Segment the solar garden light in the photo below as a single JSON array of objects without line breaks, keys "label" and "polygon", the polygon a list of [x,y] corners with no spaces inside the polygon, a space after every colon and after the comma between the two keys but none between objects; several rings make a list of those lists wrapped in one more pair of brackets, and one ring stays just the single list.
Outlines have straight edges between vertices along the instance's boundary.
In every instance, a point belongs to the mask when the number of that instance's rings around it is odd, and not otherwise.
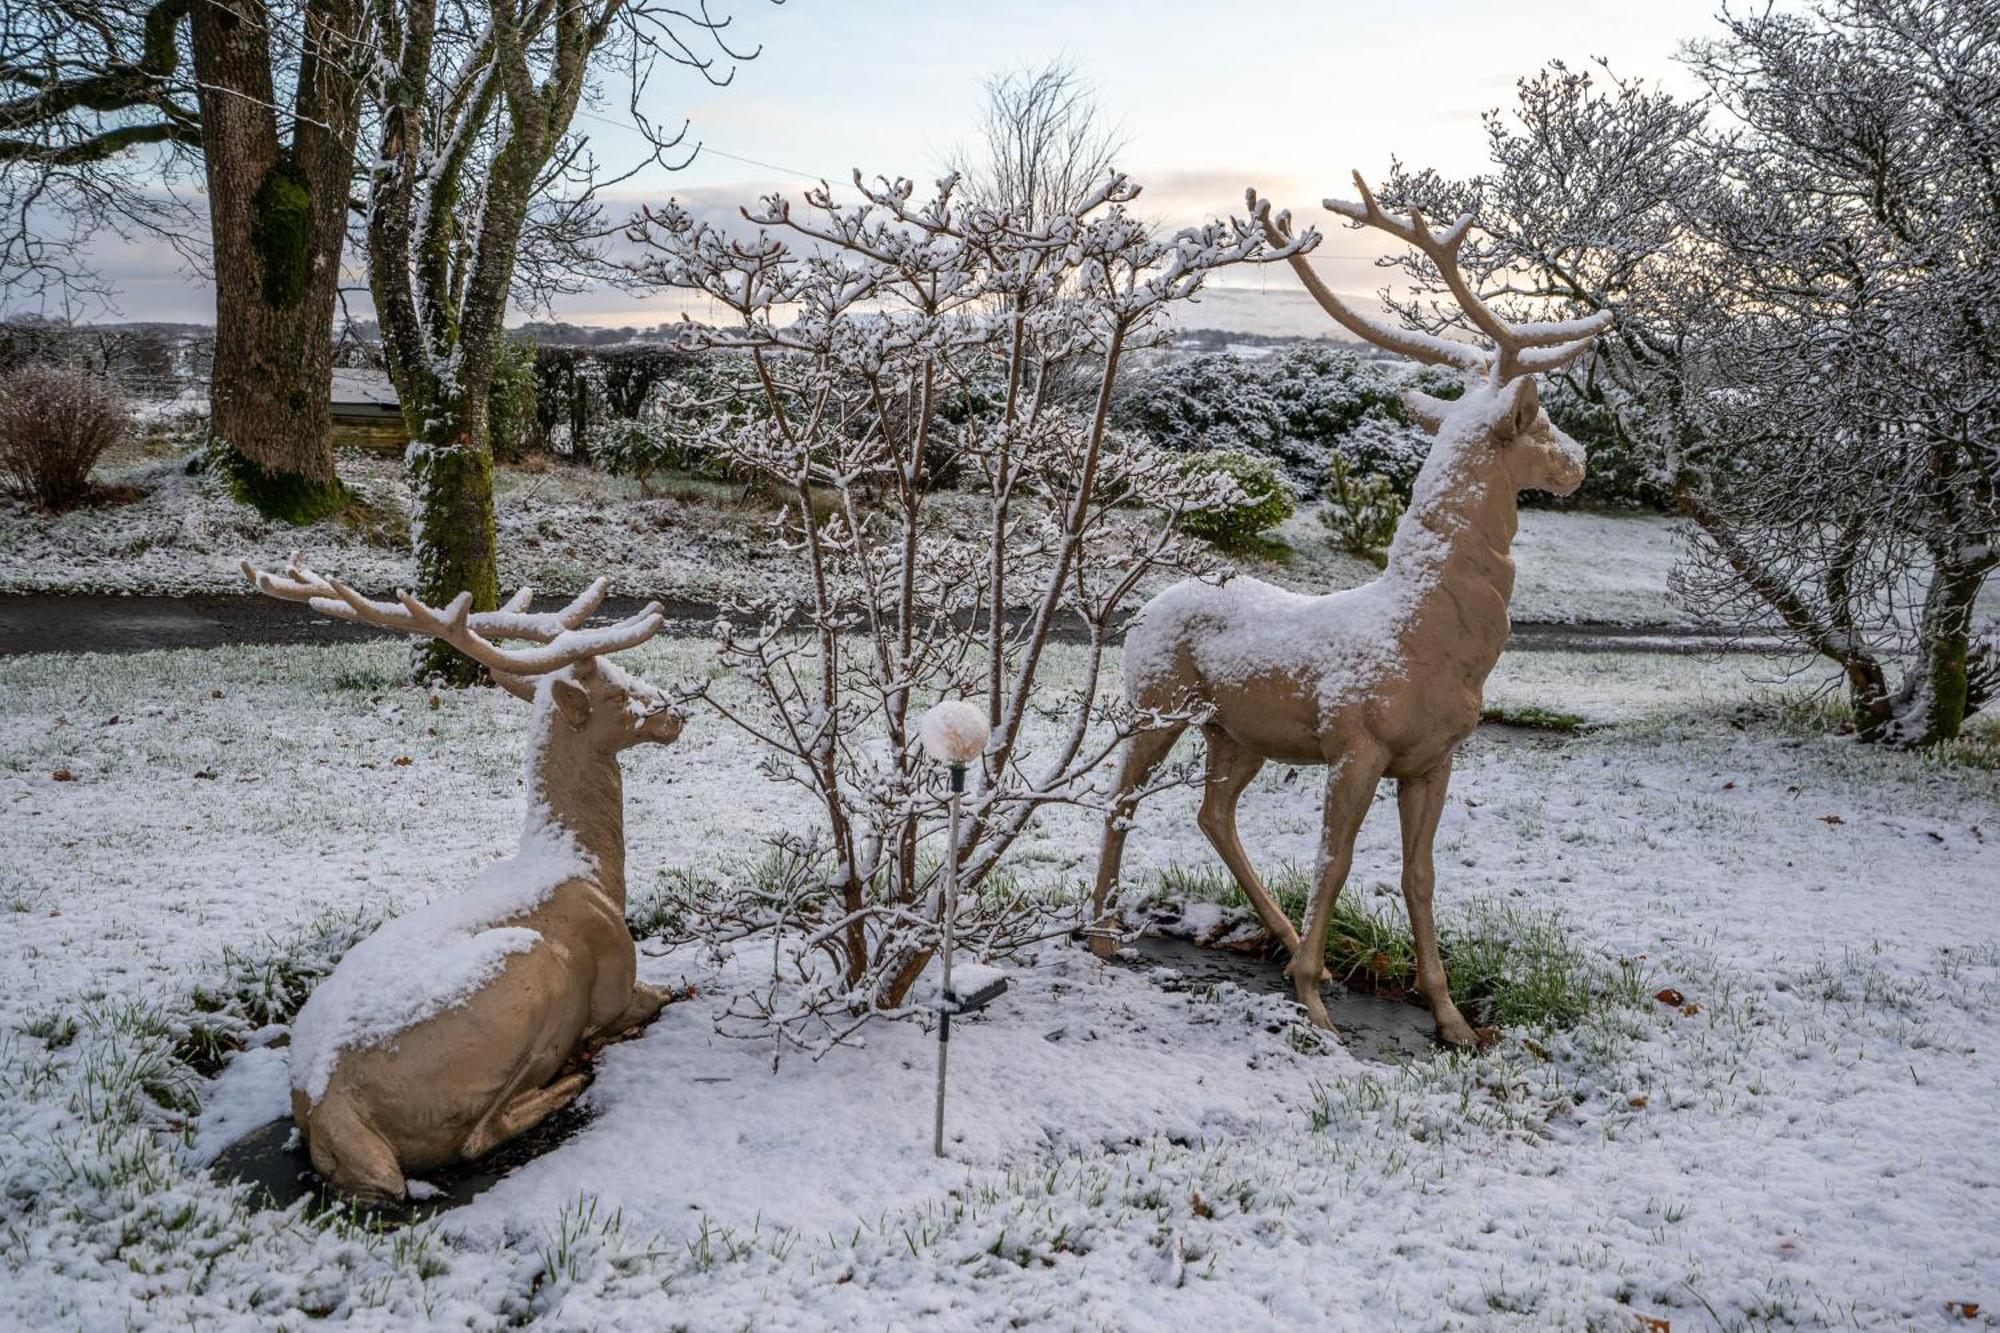
[{"label": "solar garden light", "polygon": [[955,919],[957,904],[961,805],[967,765],[983,752],[990,733],[985,711],[963,700],[944,700],[934,705],[921,719],[920,734],[924,748],[932,758],[948,765],[950,774],[949,839],[943,867],[945,877],[941,921],[941,975],[938,1034],[938,1064],[934,1132],[934,1156],[944,1157],[944,1122],[949,1035],[952,1015],[985,1006],[1005,988],[1004,980],[981,989],[980,993],[963,1004],[953,989],[952,972]]}]

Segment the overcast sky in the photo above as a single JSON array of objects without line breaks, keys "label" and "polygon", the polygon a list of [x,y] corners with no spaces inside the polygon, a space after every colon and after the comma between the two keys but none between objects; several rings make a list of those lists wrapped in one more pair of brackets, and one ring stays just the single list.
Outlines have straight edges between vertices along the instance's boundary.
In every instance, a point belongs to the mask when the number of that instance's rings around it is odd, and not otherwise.
[{"label": "overcast sky", "polygon": [[[1682,40],[1711,30],[1718,0],[1402,0],[1318,0],[1282,6],[1165,0],[792,0],[780,7],[757,0],[712,0],[713,12],[735,12],[732,44],[763,49],[719,90],[682,71],[663,72],[647,99],[654,118],[687,117],[705,150],[688,169],[641,178],[621,194],[721,205],[823,176],[844,180],[851,168],[927,179],[972,134],[984,79],[997,72],[1064,58],[1078,64],[1129,141],[1119,164],[1145,185],[1148,214],[1176,224],[1234,208],[1248,184],[1307,214],[1325,193],[1346,193],[1347,172],[1381,173],[1392,157],[1458,174],[1476,170],[1484,159],[1480,113],[1511,101],[1515,80],[1557,57],[1579,66],[1604,55],[1618,71],[1684,89],[1688,80],[1672,59]],[[213,320],[207,289],[154,247],[137,247],[99,256],[120,283],[124,318]],[[640,304],[617,292],[596,292],[565,299],[558,314],[575,322],[648,325],[671,316],[666,303]],[[1339,289],[1364,292],[1378,285],[1360,236],[1332,230],[1317,260]],[[605,162],[630,161],[630,138],[618,125],[616,97],[579,122]],[[1272,271],[1250,281],[1266,287],[1288,285],[1286,275]]]}]

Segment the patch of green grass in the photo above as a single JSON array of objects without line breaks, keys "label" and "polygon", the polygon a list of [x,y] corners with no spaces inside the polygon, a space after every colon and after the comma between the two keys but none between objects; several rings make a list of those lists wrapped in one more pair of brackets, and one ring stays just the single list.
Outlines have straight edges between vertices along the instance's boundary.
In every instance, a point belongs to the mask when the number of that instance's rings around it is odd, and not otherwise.
[{"label": "patch of green grass", "polygon": [[[1473,1024],[1546,1029],[1573,1028],[1595,1010],[1611,1005],[1639,1007],[1646,997],[1645,977],[1635,963],[1605,959],[1576,944],[1566,923],[1555,914],[1483,904],[1439,927],[1439,947],[1452,997]],[[1329,975],[1352,988],[1417,1003],[1415,943],[1401,915],[1373,909],[1348,892],[1336,904],[1325,951]],[[1223,868],[1171,866],[1161,874],[1160,896],[1249,908],[1234,880]],[[1310,875],[1289,863],[1266,881],[1292,920],[1303,920],[1312,886]]]},{"label": "patch of green grass", "polygon": [[1534,705],[1511,707],[1500,705],[1489,705],[1482,712],[1480,720],[1484,723],[1571,734],[1578,734],[1591,729],[1592,724],[1585,718],[1579,715]]}]

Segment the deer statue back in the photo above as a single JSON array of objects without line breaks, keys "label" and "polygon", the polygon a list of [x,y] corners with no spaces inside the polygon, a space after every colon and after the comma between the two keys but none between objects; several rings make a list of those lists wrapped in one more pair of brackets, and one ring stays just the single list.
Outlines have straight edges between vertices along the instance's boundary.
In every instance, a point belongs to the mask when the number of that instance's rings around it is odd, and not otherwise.
[{"label": "deer statue back", "polygon": [[[1403,855],[1402,884],[1417,952],[1417,983],[1447,1043],[1472,1045],[1475,1034],[1450,997],[1434,925],[1432,847],[1456,749],[1480,721],[1484,682],[1508,639],[1518,492],[1531,488],[1569,495],[1584,478],[1584,452],[1552,424],[1539,404],[1534,374],[1562,367],[1587,349],[1609,316],[1559,323],[1512,323],[1499,318],[1461,273],[1457,256],[1474,220],[1468,215],[1435,233],[1419,212],[1400,217],[1385,213],[1356,174],[1360,203],[1326,200],[1328,210],[1402,239],[1432,262],[1472,326],[1489,342],[1485,348],[1394,326],[1360,314],[1324,285],[1300,255],[1290,260],[1305,287],[1337,322],[1361,339],[1421,362],[1457,370],[1468,380],[1464,396],[1447,402],[1415,391],[1404,395],[1410,414],[1436,437],[1378,578],[1365,586],[1324,596],[1300,595],[1245,577],[1218,584],[1189,580],[1159,593],[1134,619],[1125,646],[1126,689],[1134,706],[1198,720],[1208,749],[1199,823],[1266,927],[1291,955],[1287,970],[1313,1023],[1331,1029],[1321,995],[1327,933],[1362,821],[1384,776],[1397,779]],[[1267,761],[1328,766],[1317,880],[1302,934],[1252,867],[1236,831],[1236,806],[1242,791]],[[1124,842],[1140,795],[1189,722],[1138,733],[1127,742],[1103,839],[1093,905],[1101,917],[1113,908]],[[1290,236],[1290,220],[1250,193],[1250,205],[1275,242]]]},{"label": "deer statue back", "polygon": [[402,593],[394,604],[369,600],[336,579],[325,579],[294,561],[280,576],[243,566],[258,590],[333,617],[443,640],[486,666],[504,689],[534,704],[526,767],[528,810],[518,852],[486,869],[469,888],[392,919],[347,954],[298,1012],[291,1043],[292,1110],[316,1170],[342,1192],[368,1200],[402,1199],[409,1174],[480,1156],[572,1102],[586,1085],[578,1054],[643,1026],[661,1010],[667,995],[636,980],[636,953],[626,922],[620,751],[641,743],[670,744],[680,734],[683,719],[661,692],[602,658],[653,638],[664,622],[658,604],[614,625],[584,628],[605,593],[602,579],[560,612],[529,613],[527,588],[495,612],[471,613],[468,594],[437,611]]}]

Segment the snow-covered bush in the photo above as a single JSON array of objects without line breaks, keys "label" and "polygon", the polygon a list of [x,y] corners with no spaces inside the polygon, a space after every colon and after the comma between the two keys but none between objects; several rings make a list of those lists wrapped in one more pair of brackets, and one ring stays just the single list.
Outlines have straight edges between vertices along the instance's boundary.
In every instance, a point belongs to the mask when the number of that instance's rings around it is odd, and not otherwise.
[{"label": "snow-covered bush", "polygon": [[98,460],[126,431],[129,414],[121,397],[105,383],[79,371],[30,363],[0,378],[0,473],[14,490],[44,509],[59,512],[75,505],[91,491],[90,475]]},{"label": "snow-covered bush", "polygon": [[1414,368],[1405,363],[1388,362],[1324,340],[1297,343],[1258,364],[1257,372],[1280,411],[1283,432],[1295,439],[1331,448],[1370,413],[1385,414],[1398,421],[1405,420],[1400,394]]},{"label": "snow-covered bush", "polygon": [[1430,447],[1431,436],[1405,418],[1399,406],[1395,412],[1373,405],[1339,437],[1332,452],[1327,481],[1332,484],[1332,465],[1337,463],[1348,477],[1370,476],[1382,479],[1401,502],[1407,500]]},{"label": "snow-covered bush", "polygon": [[1268,358],[1246,359],[1218,352],[1173,358],[1149,371],[1119,397],[1115,419],[1130,429],[1142,430],[1163,446],[1185,452],[1232,451],[1275,459],[1297,489],[1310,494],[1324,483],[1330,459],[1342,454],[1351,470],[1386,476],[1406,498],[1430,439],[1409,421],[1400,396],[1405,388],[1419,388],[1441,398],[1455,398],[1464,388],[1454,377],[1425,368],[1364,356],[1332,342],[1299,342]]},{"label": "snow-covered bush", "polygon": [[1330,462],[1324,494],[1326,505],[1317,515],[1329,539],[1337,549],[1370,561],[1379,568],[1386,566],[1386,551],[1405,507],[1402,492],[1384,475],[1363,472],[1349,464],[1345,457],[1337,456]]},{"label": "snow-covered bush", "polygon": [[1234,450],[1216,450],[1190,456],[1183,464],[1184,473],[1195,479],[1225,479],[1234,489],[1209,507],[1187,513],[1181,520],[1181,529],[1227,550],[1238,551],[1252,547],[1263,532],[1284,522],[1296,512],[1292,492],[1278,466],[1270,459]]},{"label": "snow-covered bush", "polygon": [[[779,937],[770,989],[734,1005],[730,1022],[818,1051],[877,1016],[915,1013],[911,989],[939,944],[943,863],[955,855],[964,891],[956,932],[972,957],[995,958],[1045,929],[1051,902],[1009,889],[1002,858],[1038,811],[1054,803],[1099,803],[1093,775],[1127,734],[1160,718],[1129,715],[1103,687],[1103,656],[1112,629],[1153,570],[1205,571],[1207,550],[1179,529],[1187,514],[1228,498],[1223,482],[1185,475],[1179,457],[1111,427],[1110,405],[1127,353],[1158,341],[1161,314],[1223,267],[1274,260],[1316,244],[1313,232],[1275,248],[1247,217],[1158,237],[1125,209],[1139,189],[1114,173],[1074,207],[1028,221],[960,202],[953,177],[919,200],[910,183],[857,177],[858,204],[814,188],[799,208],[774,195],[749,212],[755,236],[726,234],[673,204],[645,211],[631,229],[650,249],[637,274],[658,286],[699,293],[734,318],[687,330],[687,343],[764,404],[760,412],[710,418],[701,442],[736,467],[762,475],[787,499],[774,539],[801,564],[804,598],[759,602],[757,629],[719,625],[721,660],[752,686],[753,706],[711,693],[709,703],[764,745],[769,775],[807,789],[821,813],[811,834],[782,841],[775,869],[714,897],[704,928],[727,939],[767,931]],[[941,847],[945,775],[921,755],[916,716],[935,699],[957,697],[980,705],[994,730],[971,778],[960,845]],[[1044,652],[1059,624],[1088,639],[1081,664],[1052,679]],[[961,476],[957,493],[942,497],[935,481],[947,465]],[[968,536],[967,504],[982,512]]]},{"label": "snow-covered bush", "polygon": [[1158,444],[1181,453],[1222,450],[1280,456],[1285,447],[1284,415],[1255,363],[1224,353],[1170,358],[1140,377],[1118,397],[1118,424],[1144,432]]},{"label": "snow-covered bush", "polygon": [[488,395],[488,426],[490,446],[495,458],[503,462],[517,462],[531,444],[536,420],[536,350],[533,344],[516,338],[503,338],[495,360],[492,383]]}]

